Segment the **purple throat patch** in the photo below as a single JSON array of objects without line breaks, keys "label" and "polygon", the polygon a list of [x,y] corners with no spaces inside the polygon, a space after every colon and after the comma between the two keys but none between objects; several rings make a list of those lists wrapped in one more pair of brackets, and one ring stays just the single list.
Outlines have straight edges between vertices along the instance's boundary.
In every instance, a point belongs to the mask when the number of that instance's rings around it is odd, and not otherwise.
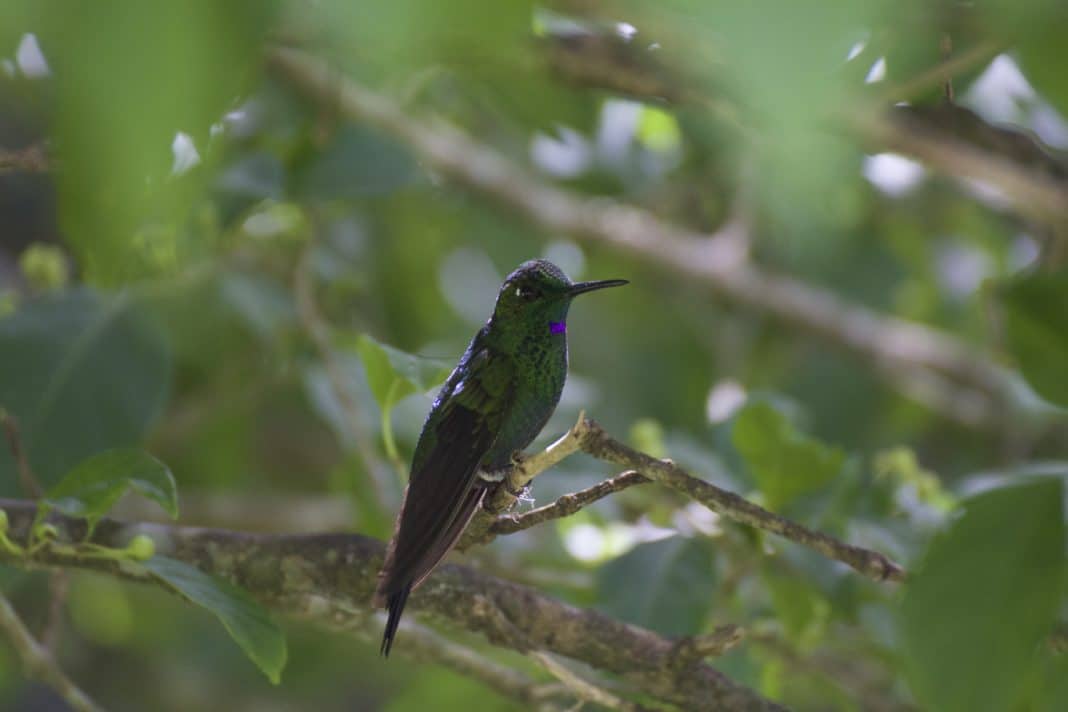
[{"label": "purple throat patch", "polygon": [[550,334],[561,334],[566,333],[566,323],[562,321],[550,321]]}]

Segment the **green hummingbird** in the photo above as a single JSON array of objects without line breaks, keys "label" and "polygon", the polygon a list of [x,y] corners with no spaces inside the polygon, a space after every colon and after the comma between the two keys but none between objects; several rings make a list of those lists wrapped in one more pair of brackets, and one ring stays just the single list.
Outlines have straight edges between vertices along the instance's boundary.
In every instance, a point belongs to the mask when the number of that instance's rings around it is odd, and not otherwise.
[{"label": "green hummingbird", "polygon": [[426,578],[457,541],[492,486],[502,481],[516,453],[531,443],[551,416],[560,398],[567,372],[566,319],[572,298],[591,291],[628,284],[622,279],[572,283],[560,268],[543,259],[524,262],[506,278],[498,294],[492,317],[476,334],[438,394],[423,426],[413,457],[409,481],[377,584],[373,605],[389,609],[380,653],[388,657],[409,593]]}]

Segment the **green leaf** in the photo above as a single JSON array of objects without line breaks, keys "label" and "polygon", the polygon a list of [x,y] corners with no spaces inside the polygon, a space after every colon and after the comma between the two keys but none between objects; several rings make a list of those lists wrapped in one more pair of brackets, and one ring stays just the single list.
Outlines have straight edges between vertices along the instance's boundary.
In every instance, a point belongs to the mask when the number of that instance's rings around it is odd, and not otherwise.
[{"label": "green leaf", "polygon": [[364,363],[372,393],[380,405],[391,405],[402,398],[416,392],[425,392],[442,383],[450,371],[439,360],[420,357],[381,343],[366,334],[355,336],[354,345]]},{"label": "green leaf", "polygon": [[902,653],[911,687],[924,708],[969,711],[1020,709],[1020,701],[1035,683],[1037,645],[1052,629],[1060,598],[1065,559],[1065,533],[1063,511],[1063,484],[1060,478],[1036,478],[976,495],[963,502],[963,513],[945,533],[932,541],[921,563],[906,585],[899,618]]},{"label": "green leaf", "polygon": [[[171,376],[171,350],[160,332],[127,297],[106,297],[85,288],[26,302],[14,314],[0,320],[0,404],[18,418],[27,455],[38,477],[47,485],[54,482],[84,458],[104,450],[137,444],[152,426],[166,402]],[[4,483],[14,483],[15,468],[6,448],[0,448],[0,488],[14,494]]]},{"label": "green leaf", "polygon": [[137,449],[109,450],[90,457],[72,470],[56,485],[48,491],[45,503],[70,516],[84,517],[93,522],[105,514],[129,487],[156,502],[174,519],[178,514],[177,494],[174,477],[167,466],[149,454]]},{"label": "green leaf", "polygon": [[353,345],[364,364],[369,385],[382,413],[382,434],[386,449],[392,458],[398,457],[392,434],[390,415],[393,406],[403,398],[417,392],[424,392],[441,383],[448,376],[448,369],[443,367],[439,361],[416,356],[378,342],[366,334],[356,335]]},{"label": "green leaf", "polygon": [[1055,274],[1036,274],[1012,281],[1003,288],[1002,295],[1007,311],[1006,329],[1009,347],[1016,359],[1025,378],[1039,395],[1051,402],[1068,407],[1068,380],[1064,376],[1064,367],[1068,360],[1068,301],[1068,271]]},{"label": "green leaf", "polygon": [[797,431],[780,412],[768,403],[758,402],[745,407],[735,420],[732,429],[732,441],[764,495],[768,508],[778,510],[799,496],[817,490],[827,484],[841,471],[845,458],[841,450],[827,446]]},{"label": "green leaf", "polygon": [[674,536],[661,540],[640,544],[625,554],[605,564],[597,573],[598,606],[608,614],[666,635],[683,635],[700,633],[712,606],[715,587],[714,553],[707,540]]},{"label": "green leaf", "polygon": [[211,576],[184,562],[164,557],[156,556],[144,563],[146,569],[162,582],[175,590],[194,603],[207,609],[216,615],[231,636],[248,656],[274,684],[278,684],[287,659],[287,649],[285,635],[264,610],[247,592],[231,584]]}]

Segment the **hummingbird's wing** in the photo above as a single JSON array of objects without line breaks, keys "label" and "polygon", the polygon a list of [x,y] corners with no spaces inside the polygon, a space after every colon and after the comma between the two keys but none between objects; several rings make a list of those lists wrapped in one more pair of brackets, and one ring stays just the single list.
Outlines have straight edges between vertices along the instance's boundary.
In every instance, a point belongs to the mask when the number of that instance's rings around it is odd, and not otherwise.
[{"label": "hummingbird's wing", "polygon": [[476,338],[464,359],[445,384],[424,427],[417,446],[408,487],[379,579],[375,597],[375,605],[389,605],[392,619],[397,618],[409,591],[425,578],[457,540],[482,499],[483,491],[475,487],[479,464],[496,440],[514,391],[515,370],[512,360],[505,355],[493,353]]}]

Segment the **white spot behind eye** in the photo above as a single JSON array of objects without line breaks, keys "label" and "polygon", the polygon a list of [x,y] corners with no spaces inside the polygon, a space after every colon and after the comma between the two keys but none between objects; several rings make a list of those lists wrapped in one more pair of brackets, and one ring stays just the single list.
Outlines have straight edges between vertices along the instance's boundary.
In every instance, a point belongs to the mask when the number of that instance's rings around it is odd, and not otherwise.
[{"label": "white spot behind eye", "polygon": [[523,296],[521,287],[517,287],[515,293],[517,297],[521,297]]}]

